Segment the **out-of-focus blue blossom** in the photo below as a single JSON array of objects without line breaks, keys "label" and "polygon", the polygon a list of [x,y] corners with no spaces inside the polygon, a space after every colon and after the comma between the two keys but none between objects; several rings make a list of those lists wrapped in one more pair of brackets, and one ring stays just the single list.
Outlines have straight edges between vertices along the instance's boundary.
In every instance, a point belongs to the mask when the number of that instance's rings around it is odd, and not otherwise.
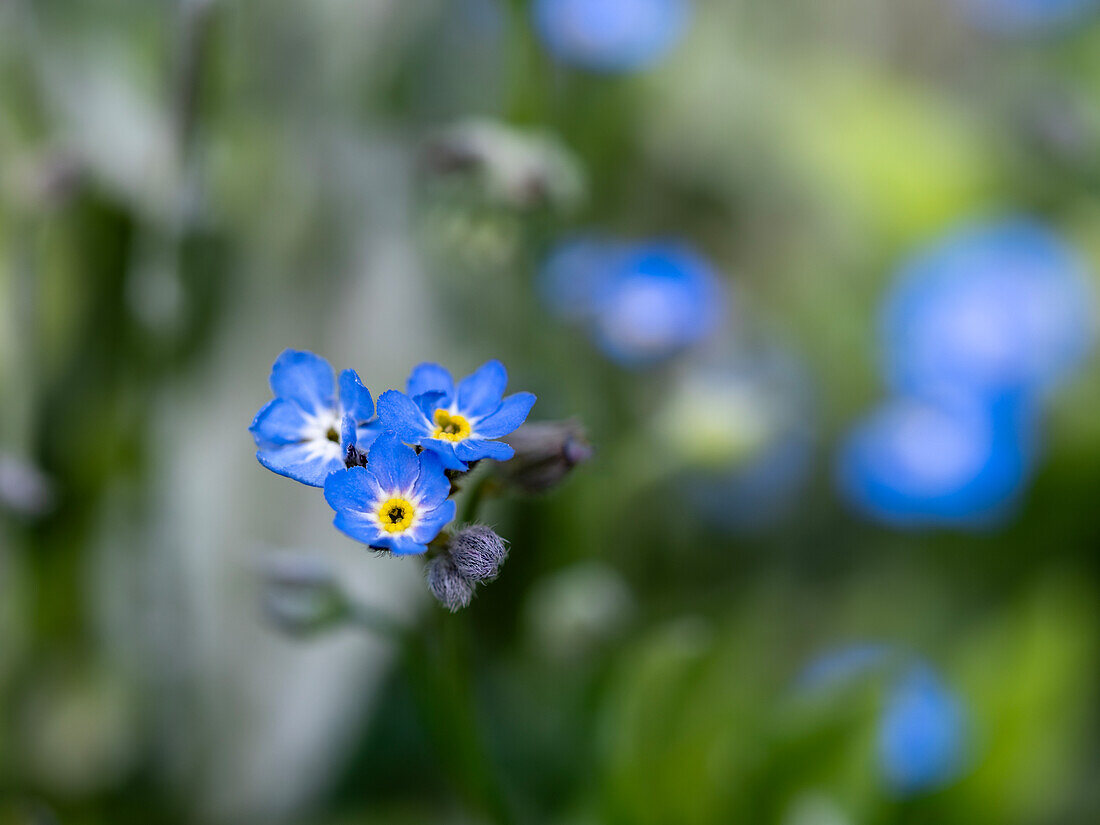
[{"label": "out-of-focus blue blossom", "polygon": [[841,491],[858,507],[878,519],[900,526],[986,526],[999,520],[1013,504],[1029,476],[1034,461],[1035,443],[1030,406],[1018,397],[1007,396],[990,404],[964,398],[936,401],[913,398],[898,399],[885,404],[857,426],[840,450],[838,474]]},{"label": "out-of-focus blue blossom", "polygon": [[1068,27],[1095,12],[1098,6],[1097,0],[957,0],[965,16],[973,25],[984,30],[1001,34],[1016,34]]},{"label": "out-of-focus blue blossom", "polygon": [[1030,406],[1018,397],[1007,396],[990,404],[964,398],[935,401],[913,398],[896,399],[879,408],[856,427],[840,450],[838,473],[841,490],[852,503],[875,518],[902,527],[931,526],[988,526],[1003,517],[1017,498],[1029,476],[1034,461],[1035,443]]},{"label": "out-of-focus blue blossom", "polygon": [[451,485],[437,453],[428,450],[418,453],[390,432],[376,439],[370,449],[366,467],[354,466],[332,474],[324,482],[324,496],[336,513],[333,524],[345,534],[374,548],[387,549],[398,555],[420,554],[426,552],[427,546],[455,516],[455,502],[449,499]]},{"label": "out-of-focus blue blossom", "polygon": [[407,395],[395,390],[386,391],[379,399],[379,417],[384,430],[397,434],[406,443],[420,446],[438,455],[445,469],[464,471],[468,468],[467,463],[487,458],[501,461],[510,459],[515,453],[511,445],[495,440],[511,433],[523,424],[536,400],[534,394],[522,392],[503,398],[507,382],[507,370],[499,361],[491,360],[456,385],[449,371],[437,364],[424,363],[414,369],[407,382]]},{"label": "out-of-focus blue blossom", "polygon": [[576,321],[591,318],[595,311],[597,296],[603,283],[616,269],[617,262],[622,253],[622,244],[597,235],[578,235],[559,242],[551,251],[543,263],[539,278],[539,290],[549,310],[562,319]]},{"label": "out-of-focus blue blossom", "polygon": [[967,716],[959,698],[945,686],[938,675],[928,665],[918,664],[909,669],[889,692],[878,730],[878,751],[884,778],[894,792],[905,795],[927,791],[942,787],[958,777],[965,764],[967,737]]},{"label": "out-of-focus blue blossom", "polygon": [[688,0],[536,0],[533,6],[534,23],[539,37],[552,55],[560,62],[591,70],[605,72],[629,72],[647,67],[658,61],[680,40],[686,29],[691,10]]},{"label": "out-of-focus blue blossom", "polygon": [[804,667],[797,680],[798,685],[805,690],[822,690],[846,684],[857,678],[867,675],[892,661],[896,655],[896,648],[892,645],[880,642],[864,642],[851,644],[825,652],[813,659]]},{"label": "out-of-focus blue blossom", "polygon": [[[374,404],[370,394],[353,370],[345,370],[340,374],[338,395],[333,369],[326,360],[312,353],[287,349],[279,356],[272,369],[270,384],[275,397],[258,412],[249,428],[258,448],[257,457],[262,465],[276,473],[312,486],[322,486],[330,473],[342,469],[349,445],[366,449],[381,431],[374,415]],[[354,434],[355,442],[350,444],[347,439]]]},{"label": "out-of-focus blue blossom", "polygon": [[1017,392],[1039,392],[1049,389],[1081,363],[1091,346],[1093,333],[1092,299],[1078,255],[1044,225],[1023,218],[963,227],[916,254],[901,268],[899,281],[886,303],[883,322],[887,368],[894,386],[905,394],[947,390],[991,397]]},{"label": "out-of-focus blue blossom", "polygon": [[684,243],[656,241],[629,243],[583,236],[566,242],[549,256],[542,273],[542,291],[551,309],[564,318],[586,322],[597,345],[612,359],[626,366],[648,366],[680,353],[710,336],[719,326],[726,307],[726,295],[723,284],[708,262]]}]

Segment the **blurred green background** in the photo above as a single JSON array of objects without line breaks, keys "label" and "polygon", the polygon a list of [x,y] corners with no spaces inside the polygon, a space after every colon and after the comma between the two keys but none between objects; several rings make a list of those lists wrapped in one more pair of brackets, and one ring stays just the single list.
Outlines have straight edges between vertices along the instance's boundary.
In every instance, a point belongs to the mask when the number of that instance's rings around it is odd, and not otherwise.
[{"label": "blurred green background", "polygon": [[[885,394],[877,315],[900,260],[961,221],[1009,212],[1039,216],[1094,266],[1100,261],[1100,13],[1006,32],[968,22],[959,2],[697,0],[677,41],[637,71],[592,71],[553,54],[525,0],[114,0],[0,2],[0,824],[103,823],[453,823],[855,825],[862,823],[1083,823],[1100,821],[1100,567],[1100,373],[1092,356],[1045,404],[1041,459],[1012,513],[988,529],[892,529],[862,515],[836,491],[833,463],[846,431]],[[284,347],[306,348],[358,371],[375,396],[429,359],[464,375],[490,357],[507,363],[511,388],[540,396],[531,420],[577,416],[586,425],[596,456],[546,496],[491,501],[483,517],[512,543],[502,577],[454,616],[429,599],[419,560],[376,557],[335,531],[322,496],[260,469],[246,427],[266,399],[269,365]],[[646,368],[623,368],[546,305],[540,266],[560,239],[588,230],[628,238],[681,238],[709,260],[732,294],[724,330],[688,353]],[[773,356],[784,364],[779,413],[799,434],[798,480],[761,493],[777,514],[760,522],[724,521],[688,510],[716,461],[736,471],[758,445],[753,405],[701,410],[689,387],[697,365],[752,371]],[[883,771],[880,734],[899,660],[928,662],[959,712],[951,770],[927,786],[899,790]],[[327,558],[356,598],[402,623],[396,636],[348,626],[290,639],[264,618],[258,560],[285,550]],[[895,652],[809,687],[800,675],[821,654],[869,642]],[[471,123],[480,129],[472,164],[434,160]]]}]

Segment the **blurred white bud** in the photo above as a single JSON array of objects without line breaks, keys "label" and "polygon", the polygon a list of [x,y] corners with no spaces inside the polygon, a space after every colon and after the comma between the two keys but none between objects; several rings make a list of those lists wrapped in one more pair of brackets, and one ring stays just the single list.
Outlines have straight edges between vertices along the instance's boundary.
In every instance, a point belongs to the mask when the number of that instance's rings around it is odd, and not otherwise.
[{"label": "blurred white bud", "polygon": [[475,175],[489,199],[518,208],[545,206],[567,208],[577,203],[584,195],[584,181],[578,162],[556,138],[542,133],[520,131],[493,121],[478,119],[457,124],[428,143],[424,152],[424,166],[440,176],[461,173]]},{"label": "blurred white bud", "polygon": [[52,483],[46,475],[29,463],[9,454],[0,454],[0,507],[22,516],[39,516],[49,511],[54,505],[55,495]]},{"label": "blurred white bud", "polygon": [[526,606],[526,616],[533,643],[550,659],[571,659],[584,656],[596,645],[612,640],[620,634],[631,618],[634,608],[633,598],[628,586],[619,573],[609,566],[599,562],[582,562],[543,580],[533,589]]}]

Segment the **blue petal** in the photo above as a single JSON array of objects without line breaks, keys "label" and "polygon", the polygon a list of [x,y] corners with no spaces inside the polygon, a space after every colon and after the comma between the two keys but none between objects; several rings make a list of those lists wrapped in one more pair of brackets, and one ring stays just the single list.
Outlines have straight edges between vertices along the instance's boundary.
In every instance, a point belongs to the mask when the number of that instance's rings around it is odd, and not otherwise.
[{"label": "blue petal", "polygon": [[266,404],[256,415],[249,429],[253,435],[257,445],[262,447],[296,443],[304,440],[302,433],[308,423],[307,416],[299,405],[286,399],[276,398]]},{"label": "blue petal", "polygon": [[423,515],[417,525],[407,533],[414,540],[425,544],[432,541],[439,533],[443,527],[455,518],[456,506],[454,500],[448,500],[432,511]]},{"label": "blue petal", "polygon": [[514,449],[509,445],[503,442],[486,440],[474,438],[470,438],[457,443],[455,447],[455,453],[458,458],[467,462],[488,458],[500,461],[511,459],[514,455]]},{"label": "blue petal", "polygon": [[479,418],[491,414],[500,406],[502,397],[507,384],[507,373],[502,363],[492,359],[459,383],[457,392],[458,410],[461,414],[469,418]]},{"label": "blue petal", "polygon": [[346,510],[342,510],[336,513],[333,523],[336,528],[350,537],[365,544],[372,546],[382,546],[382,537],[387,535],[376,522],[362,513]]},{"label": "blue petal", "polygon": [[413,491],[414,497],[418,498],[422,507],[430,509],[436,507],[448,497],[450,493],[451,483],[445,474],[442,459],[437,453],[426,449],[419,455],[420,465],[420,473]]},{"label": "blue petal", "polygon": [[287,349],[279,356],[273,366],[270,378],[270,385],[276,397],[289,399],[295,401],[307,412],[314,414],[322,410],[332,409],[335,405],[333,370],[326,360],[310,352]]},{"label": "blue petal", "polygon": [[469,469],[467,465],[456,456],[454,443],[439,439],[425,438],[422,443],[423,448],[438,455],[442,462],[443,467],[448,470],[465,471]]},{"label": "blue petal", "polygon": [[505,398],[499,409],[491,415],[476,424],[475,430],[478,437],[487,438],[496,438],[509,434],[523,424],[536,400],[533,394],[526,392],[521,392]]},{"label": "blue petal", "polygon": [[275,473],[311,486],[322,487],[328,474],[344,468],[343,456],[330,457],[313,454],[312,442],[304,442],[299,444],[264,447],[257,452],[257,459],[265,467]]},{"label": "blue petal", "polygon": [[356,428],[355,439],[356,446],[361,450],[367,451],[374,442],[382,433],[382,429],[380,423],[376,420],[367,424],[361,425]]},{"label": "blue petal", "polygon": [[431,424],[411,398],[397,390],[389,390],[381,394],[377,404],[379,421],[383,430],[397,435],[403,442],[417,444],[431,432]]},{"label": "blue petal", "polygon": [[345,456],[349,447],[358,447],[357,428],[353,416],[349,414],[345,414],[341,423],[341,446],[345,452]]},{"label": "blue petal", "polygon": [[374,416],[374,403],[369,391],[361,382],[356,372],[350,368],[341,372],[339,379],[340,399],[344,412],[353,416],[356,422],[367,422]]},{"label": "blue petal", "polygon": [[384,547],[390,550],[396,555],[420,555],[427,551],[427,544],[418,542],[409,533],[399,534],[393,534],[385,533],[381,538],[371,544],[373,546]]},{"label": "blue petal", "polygon": [[[450,397],[443,393],[435,391],[431,391],[415,396],[412,400],[416,405],[424,414],[429,422],[433,421],[435,410],[442,408],[447,409],[450,404]],[[429,423],[429,431],[433,430],[430,423]]]},{"label": "blue petal", "polygon": [[382,490],[388,494],[411,491],[417,480],[420,469],[420,462],[414,449],[404,444],[399,437],[391,433],[386,433],[379,437],[372,446],[369,453],[367,469],[377,481]]},{"label": "blue petal", "polygon": [[420,395],[427,392],[441,392],[447,400],[442,406],[449,406],[450,402],[454,395],[454,384],[451,374],[443,367],[434,363],[422,363],[413,370],[407,382],[407,392],[410,397]]},{"label": "blue petal", "polygon": [[326,500],[333,509],[339,511],[352,511],[362,513],[370,512],[380,505],[385,494],[379,487],[373,476],[365,468],[356,466],[332,474],[327,477],[324,484],[324,495]]}]

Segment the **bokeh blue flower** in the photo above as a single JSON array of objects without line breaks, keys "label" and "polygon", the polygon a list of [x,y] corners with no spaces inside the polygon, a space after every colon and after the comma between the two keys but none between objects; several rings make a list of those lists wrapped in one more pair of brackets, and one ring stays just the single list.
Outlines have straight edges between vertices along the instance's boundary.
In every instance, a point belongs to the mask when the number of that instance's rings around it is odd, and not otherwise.
[{"label": "bokeh blue flower", "polygon": [[1097,0],[957,0],[958,5],[968,21],[976,27],[997,34],[1018,35],[1068,27],[1083,20],[1098,9]]},{"label": "bokeh blue flower", "polygon": [[727,296],[723,283],[707,260],[686,244],[673,241],[624,242],[590,236],[566,240],[546,259],[541,276],[541,290],[550,309],[565,319],[584,322],[597,345],[610,359],[629,367],[646,367],[681,353],[711,336],[719,327],[726,310]]},{"label": "bokeh blue flower", "polygon": [[534,0],[533,11],[535,28],[545,47],[560,62],[599,72],[627,72],[645,68],[659,61],[681,38],[686,30],[691,11],[688,0]]},{"label": "bokeh blue flower", "polygon": [[[947,685],[941,673],[918,655],[901,645],[878,641],[863,641],[828,649],[812,659],[799,674],[796,684],[800,696],[822,698],[835,705],[839,697],[838,691],[874,697],[875,762],[879,778],[891,794],[903,797],[934,791],[959,778],[967,765],[971,743],[971,726],[969,714],[960,696]],[[866,686],[876,686],[872,695],[860,689]]]},{"label": "bokeh blue flower", "polygon": [[1077,252],[1045,225],[1023,217],[963,226],[915,254],[901,267],[896,285],[886,301],[882,322],[887,373],[895,389],[906,394],[946,389],[993,397],[1009,392],[1045,392],[1056,386],[1082,362],[1093,341],[1092,297],[1083,273],[1083,265]]},{"label": "bokeh blue flower", "polygon": [[374,548],[387,549],[398,555],[423,554],[427,546],[455,516],[455,502],[449,499],[451,485],[438,454],[428,450],[418,453],[389,432],[376,439],[369,450],[367,467],[355,466],[334,473],[325,480],[324,493],[326,500],[335,511],[334,525],[345,534]]},{"label": "bokeh blue flower", "polygon": [[943,682],[939,675],[926,664],[918,663],[909,668],[890,689],[879,724],[877,738],[879,756],[883,777],[891,790],[900,795],[908,795],[935,790],[958,778],[965,765],[968,728],[967,714],[960,700]]},{"label": "bokeh blue flower", "polygon": [[371,395],[352,369],[340,373],[338,393],[333,369],[326,360],[310,352],[287,349],[276,359],[271,372],[270,385],[275,397],[256,414],[250,427],[257,448],[257,458],[262,465],[273,472],[311,486],[322,487],[328,474],[343,468],[348,446],[368,448],[380,432]]},{"label": "bokeh blue flower", "polygon": [[967,398],[931,400],[913,397],[892,399],[856,426],[840,449],[838,479],[842,492],[856,507],[875,518],[900,527],[934,526],[981,527],[995,524],[1007,514],[1024,487],[1034,463],[1036,448],[1032,408],[1018,397],[1005,397],[989,405]]},{"label": "bokeh blue flower", "polygon": [[536,400],[534,394],[523,392],[503,397],[507,382],[507,371],[501,362],[492,359],[456,385],[449,371],[435,363],[424,363],[414,369],[407,382],[407,394],[391,389],[379,398],[379,419],[384,430],[397,434],[403,441],[437,454],[446,469],[465,471],[469,463],[482,459],[509,460],[514,454],[514,448],[498,439],[513,432],[523,424]]}]

